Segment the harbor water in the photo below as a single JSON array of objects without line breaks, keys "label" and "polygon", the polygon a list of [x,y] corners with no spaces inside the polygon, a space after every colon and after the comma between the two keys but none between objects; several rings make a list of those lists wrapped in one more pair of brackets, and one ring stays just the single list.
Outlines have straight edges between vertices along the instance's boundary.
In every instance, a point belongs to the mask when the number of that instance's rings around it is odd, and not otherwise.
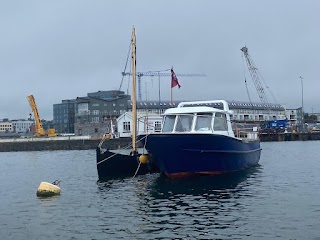
[{"label": "harbor water", "polygon": [[[297,141],[295,142],[271,142],[261,143],[262,153],[259,165],[248,170],[225,175],[196,177],[180,180],[169,180],[158,174],[141,176],[131,178],[111,180],[104,182],[97,182],[97,175],[94,150],[70,151],[8,152],[0,152],[0,200],[0,239],[33,239],[156,239],[320,239],[320,141]],[[41,181],[51,182],[61,180],[61,195],[49,198],[38,198],[35,193]]]}]

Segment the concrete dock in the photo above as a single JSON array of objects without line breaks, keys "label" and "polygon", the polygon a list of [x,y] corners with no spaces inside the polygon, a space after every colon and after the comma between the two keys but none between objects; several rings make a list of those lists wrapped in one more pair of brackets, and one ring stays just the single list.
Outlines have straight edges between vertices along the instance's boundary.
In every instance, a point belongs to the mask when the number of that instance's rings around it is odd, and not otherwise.
[{"label": "concrete dock", "polygon": [[[85,138],[81,139],[69,138],[60,138],[39,138],[17,139],[0,139],[0,152],[7,152],[30,151],[42,151],[65,150],[81,150],[96,149],[96,148],[101,140],[99,139],[95,139]],[[105,141],[102,147],[106,148],[113,149],[123,148],[129,144],[130,144],[131,140],[130,138],[119,138],[117,139],[109,139]]]},{"label": "concrete dock", "polygon": [[[7,152],[30,151],[42,151],[65,150],[83,150],[96,149],[96,148],[101,140],[99,139],[92,139],[88,136],[84,136],[82,137],[62,137],[40,138],[30,138],[0,139],[0,152]],[[320,140],[320,132],[311,132],[307,133],[265,133],[259,134],[260,140],[261,142],[282,141],[301,141],[316,140]],[[131,143],[131,138],[116,138],[114,139],[109,139],[105,141],[102,147],[104,148],[113,149],[123,148],[127,146]]]},{"label": "concrete dock", "polygon": [[316,140],[320,140],[320,132],[306,132],[304,133],[260,133],[259,136],[261,142],[280,141],[301,141]]}]

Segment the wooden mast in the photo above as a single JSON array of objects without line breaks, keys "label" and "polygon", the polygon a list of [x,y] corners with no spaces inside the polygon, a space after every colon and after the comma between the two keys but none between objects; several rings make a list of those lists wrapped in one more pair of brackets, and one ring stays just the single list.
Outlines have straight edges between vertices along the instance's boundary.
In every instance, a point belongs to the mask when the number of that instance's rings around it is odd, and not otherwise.
[{"label": "wooden mast", "polygon": [[135,28],[133,25],[132,30],[132,48],[131,46],[132,52],[132,150],[133,154],[136,154],[137,150],[136,143],[136,138],[137,132],[136,134],[137,122],[136,102],[136,43]]}]

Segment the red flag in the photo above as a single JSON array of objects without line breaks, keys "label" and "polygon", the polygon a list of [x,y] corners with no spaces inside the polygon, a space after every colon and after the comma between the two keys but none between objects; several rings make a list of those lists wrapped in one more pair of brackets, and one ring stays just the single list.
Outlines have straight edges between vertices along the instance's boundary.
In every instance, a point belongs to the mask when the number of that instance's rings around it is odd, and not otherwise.
[{"label": "red flag", "polygon": [[178,88],[182,87],[181,86],[179,83],[177,78],[173,70],[173,68],[171,68],[171,77],[172,79],[171,84],[171,88],[172,88],[178,85]]}]

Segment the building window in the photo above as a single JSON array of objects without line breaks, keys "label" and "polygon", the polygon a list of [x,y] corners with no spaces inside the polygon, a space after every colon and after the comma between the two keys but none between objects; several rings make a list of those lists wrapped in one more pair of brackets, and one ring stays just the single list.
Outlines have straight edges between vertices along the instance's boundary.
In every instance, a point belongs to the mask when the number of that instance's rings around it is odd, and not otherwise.
[{"label": "building window", "polygon": [[161,130],[161,121],[155,121],[155,132],[160,132]]},{"label": "building window", "polygon": [[88,103],[79,103],[78,106],[78,112],[84,112],[88,110]]},{"label": "building window", "polygon": [[123,132],[130,132],[130,122],[123,122]]},{"label": "building window", "polygon": [[91,120],[91,122],[96,123],[100,122],[99,121],[99,117],[92,117]]}]

